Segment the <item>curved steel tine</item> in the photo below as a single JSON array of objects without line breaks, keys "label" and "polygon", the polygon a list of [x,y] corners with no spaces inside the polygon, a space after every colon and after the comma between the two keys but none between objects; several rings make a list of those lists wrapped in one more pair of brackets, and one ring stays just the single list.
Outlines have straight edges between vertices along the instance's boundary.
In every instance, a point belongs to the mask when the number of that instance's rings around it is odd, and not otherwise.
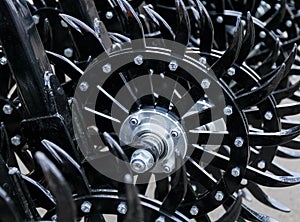
[{"label": "curved steel tine", "polygon": [[241,50],[239,56],[236,61],[236,64],[241,65],[242,65],[244,61],[245,61],[253,47],[255,42],[255,29],[252,17],[250,12],[247,12],[247,21],[246,34],[243,41],[242,48],[244,50]]},{"label": "curved steel tine", "polygon": [[288,212],[292,211],[290,209],[274,199],[273,199],[266,194],[258,185],[250,181],[248,181],[247,188],[254,197],[255,198],[262,203],[272,208],[279,210],[283,212]]},{"label": "curved steel tine", "polygon": [[51,154],[60,164],[62,168],[62,173],[66,175],[66,179],[71,181],[73,182],[72,184],[76,190],[78,194],[86,194],[90,193],[90,188],[87,179],[83,170],[79,164],[69,155],[61,148],[55,144],[49,141],[44,139],[41,143],[44,145]]},{"label": "curved steel tine", "polygon": [[181,0],[175,0],[176,9],[177,19],[177,29],[175,35],[175,41],[179,43],[184,46],[187,46],[189,43],[191,35],[191,29],[189,15],[187,11],[186,7],[183,1]]},{"label": "curved steel tine", "polygon": [[268,22],[267,20],[266,26],[265,24],[266,29],[271,30],[275,30],[281,23],[285,15],[286,11],[286,0],[281,0],[279,4],[281,5],[280,9],[275,13],[274,14],[269,20]]},{"label": "curved steel tine", "polygon": [[224,222],[237,221],[240,215],[240,214],[242,207],[242,193],[240,190],[236,199],[232,205],[227,209],[226,208],[226,213],[219,219],[215,222]]},{"label": "curved steel tine", "polygon": [[277,105],[276,108],[278,117],[282,117],[296,115],[300,113],[300,102],[295,102],[297,103],[292,103]]},{"label": "curved steel tine", "polygon": [[293,141],[290,141],[286,143],[283,144],[283,146],[291,149],[298,150],[300,149],[300,141],[295,140],[291,140]]},{"label": "curved steel tine", "polygon": [[292,151],[287,149],[283,147],[278,147],[277,150],[276,156],[285,158],[290,159],[299,159],[300,157],[300,152]]},{"label": "curved steel tine", "polygon": [[298,177],[300,174],[300,173],[289,170],[280,165],[273,161],[269,166],[268,169],[270,172],[276,175],[287,176],[294,176]]},{"label": "curved steel tine", "polygon": [[214,37],[214,29],[213,24],[208,12],[201,2],[200,0],[195,0],[196,5],[200,14],[201,20],[203,20],[203,23],[202,28],[200,31],[200,51],[210,53],[212,49],[213,45]]},{"label": "curved steel tine", "polygon": [[154,23],[160,28],[161,36],[165,39],[173,41],[175,40],[175,35],[172,29],[169,25],[160,14],[159,14],[153,10],[148,6],[147,5],[143,7],[145,11],[149,16]]},{"label": "curved steel tine", "polygon": [[23,221],[18,213],[18,211],[12,200],[1,186],[0,188],[0,198],[1,216],[1,220],[6,221],[22,222]]},{"label": "curved steel tine", "polygon": [[246,107],[253,106],[258,104],[268,97],[277,87],[282,79],[283,76],[285,72],[285,64],[282,64],[280,68],[276,74],[269,80],[261,86],[256,89],[241,95],[237,97],[236,101],[238,105],[239,105],[241,109],[245,109]]},{"label": "curved steel tine", "polygon": [[144,220],[144,216],[142,207],[140,202],[140,198],[138,197],[138,193],[137,189],[134,185],[133,183],[133,179],[132,175],[128,174],[126,174],[124,178],[125,185],[126,191],[126,197],[128,206],[128,210],[124,222],[139,222]]},{"label": "curved steel tine", "polygon": [[47,18],[45,18],[44,21],[43,27],[44,25],[43,32],[44,37],[43,39],[44,41],[43,40],[44,46],[45,48],[52,49],[53,47],[53,33],[52,28],[49,22],[49,19]]},{"label": "curved steel tine", "polygon": [[284,77],[285,77],[289,74],[294,63],[297,55],[297,44],[294,44],[292,51],[290,53],[287,58],[286,58],[284,63],[286,64],[286,71]]},{"label": "curved steel tine", "polygon": [[3,122],[1,122],[0,125],[0,154],[5,162],[7,162],[9,158],[10,149],[10,145],[9,140],[6,129],[5,130],[5,126]]},{"label": "curved steel tine", "polygon": [[220,59],[218,59],[216,63],[212,65],[211,69],[212,69],[217,78],[221,78],[227,71],[235,62],[239,55],[243,40],[243,26],[240,18],[237,19],[235,34],[234,32],[234,35],[233,40],[231,44],[227,50],[225,52]]},{"label": "curved steel tine", "polygon": [[39,152],[35,153],[35,157],[41,167],[44,174],[50,190],[52,192],[56,199],[57,206],[56,211],[57,215],[57,219],[59,222],[68,221],[72,222],[72,221],[76,222],[76,211],[75,204],[73,200],[71,191],[69,186],[62,175],[56,167],[43,153]]},{"label": "curved steel tine", "polygon": [[278,103],[282,100],[286,98],[288,98],[292,97],[297,90],[299,90],[300,86],[300,81],[298,82],[297,83],[286,88],[280,89],[273,92],[273,94],[272,94],[277,102]]}]

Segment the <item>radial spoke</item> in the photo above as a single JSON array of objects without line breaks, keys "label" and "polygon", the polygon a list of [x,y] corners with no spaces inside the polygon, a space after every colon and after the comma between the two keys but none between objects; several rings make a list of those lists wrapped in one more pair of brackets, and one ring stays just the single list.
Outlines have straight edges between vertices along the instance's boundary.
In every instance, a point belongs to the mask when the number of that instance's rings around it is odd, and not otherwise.
[{"label": "radial spoke", "polygon": [[118,123],[121,123],[121,121],[108,115],[102,113],[94,110],[87,107],[84,107],[85,110],[89,112],[93,113],[99,116],[110,120]]}]

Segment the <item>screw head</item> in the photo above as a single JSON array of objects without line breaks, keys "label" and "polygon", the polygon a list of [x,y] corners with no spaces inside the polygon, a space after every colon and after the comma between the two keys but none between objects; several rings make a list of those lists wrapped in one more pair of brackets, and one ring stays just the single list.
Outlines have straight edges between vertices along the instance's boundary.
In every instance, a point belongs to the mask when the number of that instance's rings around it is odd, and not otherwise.
[{"label": "screw head", "polygon": [[238,167],[236,167],[232,169],[231,172],[232,176],[235,177],[239,177],[240,175],[240,168]]},{"label": "screw head", "polygon": [[216,20],[217,22],[221,24],[221,22],[222,24],[224,20],[222,16],[218,16]]},{"label": "screw head", "polygon": [[224,198],[224,193],[221,191],[217,191],[215,195],[215,199],[218,201],[222,201]]},{"label": "screw head", "polygon": [[248,184],[248,180],[246,179],[242,179],[241,184],[242,185],[246,186]]},{"label": "screw head", "polygon": [[6,65],[7,63],[7,58],[4,56],[3,55],[0,59],[0,64],[2,65]]},{"label": "screw head", "polygon": [[199,212],[199,208],[198,207],[194,205],[194,206],[191,207],[190,212],[191,215],[196,216]]},{"label": "screw head", "polygon": [[282,7],[281,6],[278,2],[276,5],[275,3],[275,9],[278,10]]},{"label": "screw head", "polygon": [[233,114],[233,110],[232,106],[228,106],[224,108],[224,114],[227,116],[229,116]]},{"label": "screw head", "polygon": [[138,55],[138,56],[134,58],[134,63],[137,65],[142,65],[143,63],[143,56],[142,55]]},{"label": "screw head", "polygon": [[273,115],[271,111],[267,111],[264,116],[265,119],[267,120],[271,120],[273,117]]},{"label": "screw head", "polygon": [[15,146],[19,146],[21,143],[21,136],[19,135],[15,135],[15,136],[11,138],[11,143]]},{"label": "screw head", "polygon": [[38,15],[33,15],[32,17],[35,24],[38,24],[40,19],[40,16]]},{"label": "screw head", "polygon": [[199,60],[200,63],[204,65],[208,64],[207,63],[207,61],[206,57],[201,57]]},{"label": "screw head", "polygon": [[236,72],[236,69],[233,67],[232,67],[228,69],[227,74],[230,76],[234,76]]},{"label": "screw head", "polygon": [[64,50],[64,54],[67,58],[71,58],[73,55],[73,49],[71,48],[67,48]]},{"label": "screw head", "polygon": [[114,16],[112,11],[107,11],[105,15],[106,19],[108,19],[109,20],[113,18],[113,16]]},{"label": "screw head", "polygon": [[240,137],[237,137],[234,142],[234,145],[237,147],[242,147],[244,143],[244,139]]},{"label": "screw head", "polygon": [[130,121],[130,125],[134,126],[138,125],[139,122],[137,118],[131,118]]},{"label": "screw head", "polygon": [[84,201],[81,205],[81,211],[85,213],[89,213],[91,211],[92,203],[91,203],[88,201]]},{"label": "screw head", "polygon": [[179,132],[177,130],[173,130],[171,131],[171,135],[173,138],[177,138],[179,136]]},{"label": "screw head", "polygon": [[80,82],[79,88],[82,92],[86,92],[88,90],[89,86],[90,85],[86,82],[82,82],[81,84]]},{"label": "screw head", "polygon": [[112,69],[111,64],[107,63],[109,64],[105,64],[102,68],[103,72],[108,74],[109,73],[110,73]]},{"label": "screw head", "polygon": [[259,34],[259,37],[263,39],[266,37],[266,32],[265,31],[261,31]]},{"label": "screw head", "polygon": [[290,26],[291,28],[293,24],[291,20],[287,20],[285,24],[286,26],[290,28]]},{"label": "screw head", "polygon": [[3,109],[3,112],[7,115],[11,115],[13,111],[13,107],[11,105],[7,104],[5,106],[4,104],[2,111]]},{"label": "screw head", "polygon": [[133,153],[130,161],[130,165],[133,171],[137,173],[144,173],[150,169],[151,169],[154,164],[154,158],[152,154],[148,151],[144,149],[138,149]]},{"label": "screw head", "polygon": [[170,173],[171,171],[171,167],[167,165],[165,165],[164,164],[163,169],[165,173]]},{"label": "screw head", "polygon": [[203,81],[202,79],[201,86],[203,89],[208,89],[210,87],[211,81],[208,79],[204,79]]},{"label": "screw head", "polygon": [[156,222],[165,222],[165,217],[161,216],[154,221]]},{"label": "screw head", "polygon": [[169,65],[169,69],[172,71],[176,71],[178,67],[178,65],[177,61],[174,60],[170,62]]},{"label": "screw head", "polygon": [[260,163],[259,161],[257,165],[259,169],[264,169],[266,166],[266,162],[263,160],[260,161]]},{"label": "screw head", "polygon": [[117,210],[120,214],[126,215],[125,214],[127,213],[128,207],[127,209],[127,204],[124,202],[122,202],[118,205]]}]

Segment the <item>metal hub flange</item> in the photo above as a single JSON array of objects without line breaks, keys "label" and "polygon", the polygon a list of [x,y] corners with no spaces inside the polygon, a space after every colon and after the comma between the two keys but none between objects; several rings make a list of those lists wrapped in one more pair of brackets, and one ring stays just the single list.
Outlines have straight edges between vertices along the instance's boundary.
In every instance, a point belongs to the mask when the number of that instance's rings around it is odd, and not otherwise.
[{"label": "metal hub flange", "polygon": [[143,173],[150,170],[154,173],[170,173],[176,168],[175,163],[175,159],[176,155],[185,156],[187,151],[187,137],[185,132],[179,121],[175,117],[168,113],[157,109],[143,109],[132,114],[127,118],[126,118],[121,127],[119,136],[122,146],[131,146],[137,149],[132,155],[130,163],[132,170],[138,173]]}]

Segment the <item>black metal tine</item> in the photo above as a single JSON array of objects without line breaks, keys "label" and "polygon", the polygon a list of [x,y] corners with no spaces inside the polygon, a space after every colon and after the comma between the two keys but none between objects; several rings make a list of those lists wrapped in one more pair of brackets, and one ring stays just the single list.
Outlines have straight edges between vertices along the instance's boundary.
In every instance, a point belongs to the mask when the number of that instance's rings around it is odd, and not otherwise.
[{"label": "black metal tine", "polygon": [[236,28],[232,43],[222,56],[216,63],[212,65],[211,69],[212,69],[217,78],[221,78],[227,71],[235,62],[239,55],[240,51],[243,41],[243,26],[240,18],[237,19]]},{"label": "black metal tine", "polygon": [[35,0],[31,1],[33,2],[35,6],[39,8],[44,7],[46,7],[47,6],[44,0]]},{"label": "black metal tine", "polygon": [[71,181],[78,194],[89,194],[90,192],[90,188],[83,170],[79,164],[61,148],[55,144],[47,140],[42,140],[42,143],[56,160],[59,162],[62,169],[62,173],[66,176],[66,179]]},{"label": "black metal tine", "polygon": [[273,92],[272,94],[277,102],[278,103],[282,100],[286,98],[289,98],[293,96],[298,89],[299,91],[300,85],[300,81],[297,82],[297,83],[286,88],[280,89]]},{"label": "black metal tine", "polygon": [[6,221],[22,222],[23,221],[18,213],[18,211],[12,200],[8,195],[5,190],[1,187],[0,188],[0,198],[1,216],[1,220]]},{"label": "black metal tine", "polygon": [[169,192],[165,198],[164,199],[160,208],[161,211],[166,212],[173,214],[177,210],[179,206],[182,202],[187,192],[187,185],[188,181],[187,180],[186,169],[185,165],[182,164],[182,158],[181,156],[176,154],[176,164],[177,166],[181,166],[172,176],[171,184],[171,188]]},{"label": "black metal tine", "polygon": [[69,186],[62,175],[56,167],[43,153],[39,152],[35,153],[35,157],[37,160],[42,169],[49,187],[50,191],[52,192],[56,199],[57,206],[56,210],[57,216],[57,221],[61,222],[66,221],[75,222],[76,220],[76,211],[75,204],[73,200],[71,191]]},{"label": "black metal tine", "polygon": [[200,0],[195,0],[196,5],[199,11],[201,19],[203,23],[202,28],[200,31],[200,47],[199,47],[201,52],[205,52],[210,53],[212,49],[213,45],[214,37],[214,29],[213,24],[210,17],[208,12],[201,2]]},{"label": "black metal tine", "polygon": [[126,175],[125,175],[124,179],[126,191],[126,198],[128,206],[128,210],[124,222],[139,222],[144,220],[144,216],[143,211],[141,204],[140,199],[138,196],[138,192],[136,187],[135,187],[133,183],[133,179],[132,175],[128,174]]},{"label": "black metal tine", "polygon": [[283,144],[283,146],[291,149],[298,150],[300,149],[300,141],[295,140],[291,140],[293,141],[290,141],[286,143]]},{"label": "black metal tine", "polygon": [[269,164],[268,171],[270,171],[272,173],[276,175],[285,176],[299,176],[300,174],[300,173],[296,172],[290,170],[285,168],[277,163],[273,161],[270,165]]},{"label": "black metal tine", "polygon": [[256,89],[249,92],[241,95],[237,97],[236,101],[238,105],[239,105],[241,109],[245,109],[246,107],[253,106],[258,104],[267,98],[277,87],[282,79],[283,76],[285,72],[285,64],[282,64],[280,68],[276,74],[268,81],[261,86]]},{"label": "black metal tine", "polygon": [[[274,48],[269,55],[262,63],[262,65],[261,65],[255,69],[258,73],[267,73],[269,71],[276,61],[278,59],[280,46],[280,41],[278,37],[276,40],[276,42]],[[290,71],[289,70],[287,66],[286,69],[285,73]]]},{"label": "black metal tine", "polygon": [[161,33],[161,35],[163,39],[172,40],[172,41],[175,40],[175,35],[171,27],[170,26],[162,16],[153,10],[147,5],[143,7],[145,11],[149,16],[154,23],[158,26]]},{"label": "black metal tine", "polygon": [[277,113],[278,117],[282,117],[296,115],[300,113],[300,102],[296,102],[296,103],[281,104],[276,106]]},{"label": "black metal tine", "polygon": [[53,47],[53,33],[51,25],[48,18],[46,18],[44,19],[43,30],[43,34],[44,38],[43,39],[44,47],[48,49],[52,49]]},{"label": "black metal tine", "polygon": [[3,122],[1,122],[0,125],[0,154],[5,162],[7,162],[9,158],[10,149],[10,145],[9,140],[5,126]]},{"label": "black metal tine", "polygon": [[276,156],[289,159],[299,159],[300,157],[300,152],[292,151],[287,149],[283,147],[278,147],[277,150]]},{"label": "black metal tine", "polygon": [[219,219],[215,222],[226,222],[237,221],[240,215],[240,214],[242,207],[242,192],[240,191],[238,191],[238,195],[236,199],[232,205],[227,209],[226,208],[226,213]]},{"label": "black metal tine", "polygon": [[175,0],[176,7],[177,23],[177,29],[175,35],[175,41],[179,43],[184,46],[186,46],[189,44],[191,33],[191,29],[189,15],[187,11],[186,7],[182,0]]},{"label": "black metal tine", "polygon": [[247,21],[246,34],[243,41],[242,48],[244,50],[241,50],[239,56],[236,61],[236,64],[241,65],[242,65],[244,61],[245,61],[253,47],[255,42],[255,29],[252,17],[250,12],[247,12]]},{"label": "black metal tine", "polygon": [[280,9],[276,11],[272,17],[267,21],[266,26],[265,24],[266,29],[271,30],[276,30],[281,23],[285,15],[286,11],[286,0],[281,0],[279,4],[281,5]]},{"label": "black metal tine", "polygon": [[285,74],[284,78],[285,77],[289,74],[294,63],[297,55],[297,51],[298,49],[297,44],[294,44],[292,51],[290,53],[287,58],[286,58],[284,63],[286,64],[286,70]]},{"label": "black metal tine", "polygon": [[191,177],[196,179],[199,181],[201,181],[201,183],[204,187],[210,191],[212,191],[216,185],[217,184],[217,180],[212,176],[204,169],[199,166],[192,158],[189,158],[186,163],[186,166]]},{"label": "black metal tine", "polygon": [[258,185],[250,181],[248,181],[247,188],[254,197],[262,203],[272,208],[279,210],[283,212],[288,212],[292,211],[290,209],[279,202],[277,200],[273,199],[266,194]]}]

